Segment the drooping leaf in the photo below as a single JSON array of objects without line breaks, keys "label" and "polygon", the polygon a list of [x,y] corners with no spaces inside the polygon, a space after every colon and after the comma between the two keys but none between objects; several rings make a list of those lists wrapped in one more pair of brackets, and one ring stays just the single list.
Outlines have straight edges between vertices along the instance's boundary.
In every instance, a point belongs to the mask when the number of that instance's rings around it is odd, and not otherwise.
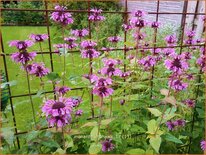
[{"label": "drooping leaf", "polygon": [[90,134],[90,136],[92,141],[97,141],[98,138],[100,138],[100,131],[98,134],[98,127],[96,125],[92,130]]},{"label": "drooping leaf", "polygon": [[156,137],[151,137],[149,141],[151,146],[152,146],[157,153],[159,153],[159,147],[160,149],[161,141],[162,141],[160,136],[154,136]]},{"label": "drooping leaf", "polygon": [[148,108],[148,109],[154,116],[158,117],[162,115],[162,111],[161,113],[158,109],[154,108]]},{"label": "drooping leaf", "polygon": [[89,150],[89,154],[96,154],[100,152],[101,150],[101,144],[99,143],[92,143],[90,146]]},{"label": "drooping leaf", "polygon": [[173,143],[183,144],[183,142],[182,141],[178,139],[174,136],[168,133],[167,132],[164,136],[163,134],[163,138],[168,141],[175,142]]},{"label": "drooping leaf", "polygon": [[81,125],[81,129],[83,127],[87,127],[96,126],[97,124],[97,122],[88,122],[82,126]]},{"label": "drooping leaf", "polygon": [[132,149],[126,152],[126,154],[145,154],[145,150],[137,148],[138,149]]}]

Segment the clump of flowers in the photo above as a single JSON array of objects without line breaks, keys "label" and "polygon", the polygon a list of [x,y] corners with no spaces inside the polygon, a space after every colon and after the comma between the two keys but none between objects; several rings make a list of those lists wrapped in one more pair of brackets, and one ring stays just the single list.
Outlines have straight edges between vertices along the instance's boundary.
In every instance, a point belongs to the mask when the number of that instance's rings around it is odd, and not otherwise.
[{"label": "clump of flowers", "polygon": [[188,107],[193,108],[195,107],[195,100],[189,99],[186,100],[182,102],[188,106]]},{"label": "clump of flowers", "polygon": [[59,99],[57,100],[49,100],[45,101],[43,107],[42,105],[42,110],[43,114],[45,114],[47,118],[49,125],[50,126],[55,127],[53,126],[61,127],[65,126],[65,125],[70,123],[71,121],[71,115],[73,107],[73,103],[69,98],[59,97]]},{"label": "clump of flowers", "polygon": [[88,35],[89,35],[89,31],[86,29],[82,29],[78,30],[72,30],[71,33],[73,35],[80,38],[84,37]]},{"label": "clump of flowers", "polygon": [[83,114],[83,110],[80,109],[76,111],[75,114],[77,116],[81,116]]},{"label": "clump of flowers", "polygon": [[200,143],[201,148],[204,152],[206,149],[206,141],[204,140],[203,139]]},{"label": "clump of flowers", "polygon": [[150,70],[152,66],[154,66],[156,64],[156,60],[154,56],[149,56],[151,55],[147,56],[139,60],[138,59],[138,63],[145,69],[143,70]]},{"label": "clump of flowers", "polygon": [[30,40],[26,40],[22,41],[18,40],[12,40],[14,41],[10,41],[9,44],[10,47],[14,46],[15,47],[19,50],[23,50],[27,49],[27,48],[32,46],[34,43]]},{"label": "clump of flowers", "polygon": [[48,35],[46,34],[32,34],[30,35],[30,39],[31,39],[35,42],[42,42],[48,39]]},{"label": "clump of flowers", "polygon": [[29,74],[34,75],[37,77],[41,77],[40,78],[47,75],[50,71],[49,69],[45,67],[45,64],[41,63],[35,63],[31,64],[27,67],[26,68],[29,73]]},{"label": "clump of flowers", "polygon": [[99,57],[100,53],[93,48],[98,45],[97,44],[97,43],[93,41],[89,40],[86,40],[81,42],[81,46],[83,49],[82,51],[81,49],[81,54],[82,58],[91,58],[89,59]]},{"label": "clump of flowers", "polygon": [[121,41],[122,38],[118,36],[110,36],[112,37],[108,37],[108,41],[112,43],[119,43],[117,42]]},{"label": "clump of flowers", "polygon": [[63,25],[61,26],[65,26],[73,23],[73,19],[71,14],[67,12],[65,12],[67,8],[63,6],[57,5],[56,4],[55,9],[56,11],[51,14],[51,19],[57,23]]},{"label": "clump of flowers", "polygon": [[28,62],[33,60],[37,55],[36,52],[29,52],[26,50],[24,50],[20,52],[16,52],[11,54],[11,58],[14,62],[19,63],[23,65],[27,64]]},{"label": "clump of flowers", "polygon": [[188,83],[183,82],[181,79],[176,78],[176,77],[174,74],[169,80],[168,84],[169,86],[170,87],[175,90],[177,91],[181,91],[186,89],[188,87]]},{"label": "clump of flowers", "polygon": [[113,150],[115,146],[112,142],[112,139],[107,139],[103,141],[102,144],[102,152],[108,152]]},{"label": "clump of flowers", "polygon": [[120,61],[118,61],[114,59],[103,59],[104,66],[100,71],[102,75],[107,75],[108,77],[115,76],[120,76],[122,75],[122,71],[118,68],[115,66],[120,63],[118,62]]},{"label": "clump of flowers", "polygon": [[96,22],[105,20],[105,17],[100,14],[102,14],[102,10],[100,9],[91,9],[90,12],[90,16],[87,18],[91,21]]},{"label": "clump of flowers", "polygon": [[167,46],[175,46],[177,42],[177,40],[176,35],[172,34],[174,35],[167,35],[165,38],[165,40],[167,44]]},{"label": "clump of flowers", "polygon": [[69,91],[72,89],[66,86],[61,86],[63,87],[56,87],[54,91],[55,91],[55,93],[60,95],[63,96]]},{"label": "clump of flowers", "polygon": [[178,120],[172,121],[167,121],[166,124],[169,130],[173,130],[172,131],[177,129],[181,127],[184,127],[186,123],[185,120],[179,119]]},{"label": "clump of flowers", "polygon": [[72,49],[78,46],[78,44],[74,42],[77,40],[77,39],[73,37],[66,37],[68,38],[64,38],[65,43],[66,41],[67,47],[68,49]]}]

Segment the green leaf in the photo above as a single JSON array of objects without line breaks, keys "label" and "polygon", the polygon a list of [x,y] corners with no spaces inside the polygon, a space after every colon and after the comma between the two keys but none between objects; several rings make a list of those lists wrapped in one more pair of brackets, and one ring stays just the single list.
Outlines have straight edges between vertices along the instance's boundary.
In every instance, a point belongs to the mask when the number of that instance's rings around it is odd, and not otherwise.
[{"label": "green leaf", "polygon": [[27,139],[27,143],[28,142],[36,138],[39,134],[39,132],[37,131],[32,131],[28,133],[26,139]]},{"label": "green leaf", "polygon": [[52,154],[66,154],[66,150],[64,150],[60,148],[59,148]]},{"label": "green leaf", "polygon": [[58,73],[52,72],[48,74],[47,77],[49,80],[53,81],[60,80],[60,77]]},{"label": "green leaf", "polygon": [[41,144],[50,148],[54,148],[52,147],[59,148],[60,147],[58,143],[54,141],[50,140],[51,141],[42,141]]},{"label": "green leaf", "polygon": [[164,135],[163,134],[163,138],[168,141],[175,142],[173,143],[183,144],[183,142],[182,141],[178,139],[174,136],[168,133]]},{"label": "green leaf", "polygon": [[9,145],[13,145],[14,137],[14,131],[13,133],[12,128],[3,128],[1,129],[3,137],[5,140]]},{"label": "green leaf", "polygon": [[159,136],[155,136],[157,137],[151,137],[149,141],[151,146],[152,146],[157,153],[159,153],[159,149],[161,144],[161,137]]},{"label": "green leaf", "polygon": [[97,143],[92,143],[90,146],[89,150],[89,154],[96,154],[100,152],[101,150],[101,144],[99,143],[95,144]]},{"label": "green leaf", "polygon": [[65,144],[66,148],[73,147],[74,146],[72,137],[69,135],[65,135]]},{"label": "green leaf", "polygon": [[162,115],[162,111],[161,113],[158,109],[154,108],[148,108],[148,109],[154,116],[158,117]]},{"label": "green leaf", "polygon": [[147,125],[148,130],[147,133],[154,134],[157,128],[157,122],[153,119],[149,121]]},{"label": "green leaf", "polygon": [[137,148],[139,149],[132,149],[126,152],[126,154],[145,154],[145,150],[141,149]]},{"label": "green leaf", "polygon": [[108,118],[110,119],[106,119],[101,121],[101,125],[107,125],[113,121],[115,119],[113,118]]},{"label": "green leaf", "polygon": [[83,127],[87,127],[96,126],[97,124],[97,122],[88,122],[82,126],[81,125],[81,129]]},{"label": "green leaf", "polygon": [[5,88],[7,85],[12,86],[17,85],[17,81],[15,80],[13,80],[13,81],[1,83],[1,88]]},{"label": "green leaf", "polygon": [[99,133],[99,137],[98,134],[98,127],[96,125],[92,130],[90,134],[91,140],[93,141],[97,141],[98,136],[100,139],[100,131]]}]

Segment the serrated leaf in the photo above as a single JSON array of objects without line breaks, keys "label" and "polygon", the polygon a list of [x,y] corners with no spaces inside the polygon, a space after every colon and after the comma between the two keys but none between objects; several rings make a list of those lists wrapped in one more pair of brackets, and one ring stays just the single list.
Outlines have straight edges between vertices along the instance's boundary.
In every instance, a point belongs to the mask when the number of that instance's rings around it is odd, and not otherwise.
[{"label": "serrated leaf", "polygon": [[175,142],[173,143],[183,144],[183,142],[182,141],[178,139],[174,136],[168,133],[164,135],[163,138],[168,141]]},{"label": "serrated leaf", "polygon": [[157,153],[159,153],[159,149],[161,144],[161,137],[159,136],[155,136],[157,137],[151,137],[149,141],[150,143],[150,144]]},{"label": "serrated leaf", "polygon": [[89,154],[96,154],[100,152],[101,150],[101,144],[99,143],[95,144],[97,143],[92,143],[90,146],[89,150]]},{"label": "serrated leaf", "polygon": [[126,154],[145,154],[145,150],[141,149],[137,148],[139,149],[132,149],[126,152]]},{"label": "serrated leaf", "polygon": [[158,117],[162,115],[162,111],[161,113],[158,109],[154,108],[147,108],[154,116]]},{"label": "serrated leaf", "polygon": [[147,125],[148,130],[147,133],[154,134],[157,128],[157,122],[153,119],[149,121]]},{"label": "serrated leaf", "polygon": [[90,136],[92,141],[97,141],[98,138],[100,138],[100,131],[98,134],[98,127],[96,125],[92,130],[90,134]]},{"label": "serrated leaf", "polygon": [[97,124],[97,122],[89,122],[80,127],[82,128],[83,127],[87,127],[96,126]]}]

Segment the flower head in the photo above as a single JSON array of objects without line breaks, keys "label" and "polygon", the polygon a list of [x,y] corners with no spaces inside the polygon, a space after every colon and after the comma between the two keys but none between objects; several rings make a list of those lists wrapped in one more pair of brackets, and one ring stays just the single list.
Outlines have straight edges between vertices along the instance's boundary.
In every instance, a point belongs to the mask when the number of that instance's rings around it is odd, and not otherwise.
[{"label": "flower head", "polygon": [[95,47],[96,45],[97,47],[97,43],[93,41],[89,40],[84,40],[86,41],[82,41],[80,45],[81,45],[82,48],[87,49],[91,49]]},{"label": "flower head", "polygon": [[124,31],[127,31],[132,29],[132,26],[129,24],[123,24],[122,27]]},{"label": "flower head", "polygon": [[191,30],[187,30],[189,31],[186,31],[186,36],[189,38],[193,38],[194,37],[196,32]]},{"label": "flower head", "polygon": [[114,144],[112,143],[112,139],[107,139],[103,141],[102,144],[102,152],[108,152],[113,150],[114,148]]},{"label": "flower head", "polygon": [[111,36],[113,37],[108,37],[108,41],[112,43],[116,43],[120,41],[121,41],[121,37],[117,36]]},{"label": "flower head", "polygon": [[142,67],[143,65],[144,70],[150,70],[152,66],[154,66],[156,64],[156,60],[155,57],[149,55],[149,56],[143,58],[138,61],[138,62]]},{"label": "flower head", "polygon": [[206,149],[206,141],[204,140],[203,139],[200,143],[201,148],[204,152]]},{"label": "flower head", "polygon": [[88,19],[91,21],[95,22],[100,21],[106,20],[105,19],[105,17],[101,15],[102,11],[101,9],[91,9],[90,11],[90,15]]},{"label": "flower head", "polygon": [[100,70],[101,74],[106,75],[110,76],[108,77],[115,76],[121,76],[122,75],[122,71],[114,66],[119,63],[117,62],[119,61],[114,60],[114,61],[111,59],[108,60],[104,62],[104,67]]},{"label": "flower head", "polygon": [[96,58],[100,56],[100,52],[99,52],[94,49],[87,49],[85,50],[81,50],[81,54],[82,58]]},{"label": "flower head", "polygon": [[73,37],[66,37],[68,38],[64,38],[64,39],[67,44],[68,49],[72,49],[78,46],[79,45],[74,42],[77,40],[77,39]]},{"label": "flower head", "polygon": [[167,121],[166,123],[166,127],[167,126],[169,130],[174,130],[175,126],[173,122],[171,121]]},{"label": "flower head", "polygon": [[35,42],[42,42],[48,39],[48,35],[46,34],[32,34],[30,35],[30,39],[31,39]]},{"label": "flower head", "polygon": [[140,19],[133,17],[132,19],[131,17],[130,23],[133,27],[137,27],[142,28],[147,25],[146,21],[142,19]]},{"label": "flower head", "polygon": [[186,71],[189,67],[188,63],[187,63],[185,58],[180,55],[174,54],[172,59],[166,59],[165,62],[165,67],[170,70],[176,73],[180,74],[184,71]]},{"label": "flower head", "polygon": [[66,86],[61,86],[63,87],[56,87],[55,89],[55,93],[59,94],[63,96],[65,94],[72,89]]},{"label": "flower head", "polygon": [[205,71],[206,69],[206,62],[205,64],[206,59],[205,55],[202,54],[197,60],[196,63],[200,66],[202,71]]},{"label": "flower head", "polygon": [[82,102],[82,98],[80,97],[73,97],[68,99],[73,103],[73,107],[78,107]]},{"label": "flower head", "polygon": [[168,35],[165,37],[165,41],[166,41],[168,46],[172,46],[176,45],[177,41],[176,35]]},{"label": "flower head", "polygon": [[141,10],[136,10],[138,11],[133,12],[133,16],[139,18],[141,18],[145,16],[146,14],[147,13]]},{"label": "flower head", "polygon": [[168,83],[169,87],[170,87],[175,90],[177,91],[181,91],[186,89],[188,86],[188,85],[189,84],[185,83],[179,79],[172,79],[175,77],[171,78],[170,79]]},{"label": "flower head", "polygon": [[189,99],[186,100],[182,102],[188,106],[188,107],[193,108],[195,107],[195,100]]},{"label": "flower head", "polygon": [[77,37],[80,37],[81,38],[86,36],[89,35],[89,31],[86,29],[82,29],[80,30],[73,30],[72,29],[71,34]]},{"label": "flower head", "polygon": [[151,28],[159,28],[160,24],[161,23],[154,21],[156,22],[152,22],[151,24]]},{"label": "flower head", "polygon": [[166,56],[170,56],[175,54],[175,49],[173,48],[164,48],[162,51],[163,55]]},{"label": "flower head", "polygon": [[73,23],[72,15],[70,13],[66,12],[65,12],[67,8],[59,5],[55,6],[55,10],[57,10],[51,14],[51,19],[57,23],[62,25],[63,26],[69,25],[69,24]]},{"label": "flower head", "polygon": [[14,46],[18,49],[20,50],[24,50],[29,47],[31,47],[34,43],[30,40],[21,41],[17,40],[12,40],[14,41],[10,41],[9,44],[10,47]]},{"label": "flower head", "polygon": [[58,125],[57,126],[57,127],[61,127],[66,125],[67,124],[68,124],[71,119],[71,114],[73,106],[73,103],[67,98],[61,97],[60,96],[58,100],[49,100],[45,101],[45,102],[42,108],[42,111],[46,116],[50,126]]},{"label": "flower head", "polygon": [[83,114],[83,110],[80,109],[76,111],[75,114],[77,116],[81,116]]},{"label": "flower head", "polygon": [[50,72],[48,68],[45,67],[45,64],[41,63],[35,63],[31,64],[31,70],[30,68],[29,74],[34,75],[37,77],[41,77],[40,78],[44,76],[45,76]]},{"label": "flower head", "polygon": [[19,63],[25,65],[23,64],[28,64],[26,63],[34,59],[36,56],[37,55],[36,52],[28,52],[25,50],[21,51],[23,52],[16,52],[11,54],[11,58],[14,62]]}]

